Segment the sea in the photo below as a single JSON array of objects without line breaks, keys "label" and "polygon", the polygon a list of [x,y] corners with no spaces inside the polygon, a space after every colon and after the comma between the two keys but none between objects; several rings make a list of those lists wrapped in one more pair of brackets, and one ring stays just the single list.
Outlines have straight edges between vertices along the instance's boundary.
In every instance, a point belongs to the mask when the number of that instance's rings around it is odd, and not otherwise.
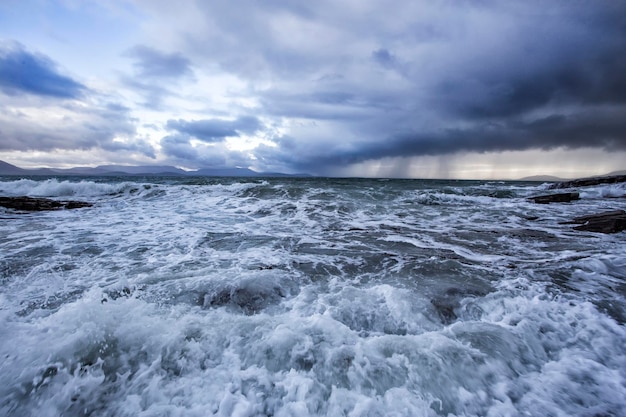
[{"label": "sea", "polygon": [[92,202],[91,208],[27,213],[0,208],[0,416],[98,416],[351,416],[626,416],[626,232],[610,234],[576,231],[567,221],[578,216],[626,208],[625,183],[581,188],[578,202],[539,205],[526,198],[550,192],[546,183],[526,182],[303,178],[119,177],[0,178],[0,196],[28,196]]}]

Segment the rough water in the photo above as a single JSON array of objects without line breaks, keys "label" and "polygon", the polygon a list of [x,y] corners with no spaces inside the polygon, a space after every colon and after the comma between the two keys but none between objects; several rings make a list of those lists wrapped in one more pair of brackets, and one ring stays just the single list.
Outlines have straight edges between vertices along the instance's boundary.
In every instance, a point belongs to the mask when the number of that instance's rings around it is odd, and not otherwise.
[{"label": "rough water", "polygon": [[626,407],[626,232],[609,235],[573,231],[571,225],[558,224],[577,216],[626,208],[624,184],[582,189],[580,202],[539,206],[524,199],[546,191],[537,183],[331,179],[121,178],[16,179],[0,177],[0,195],[26,195],[94,202],[93,208],[20,214],[0,207],[0,416],[625,416]]}]

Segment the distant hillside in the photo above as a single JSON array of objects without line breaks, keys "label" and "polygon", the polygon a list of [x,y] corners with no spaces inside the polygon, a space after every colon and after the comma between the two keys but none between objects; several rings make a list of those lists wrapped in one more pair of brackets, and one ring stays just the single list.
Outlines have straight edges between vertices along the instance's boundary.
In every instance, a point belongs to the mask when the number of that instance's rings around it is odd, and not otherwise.
[{"label": "distant hillside", "polygon": [[609,176],[613,176],[626,175],[626,170],[622,170],[618,171],[615,171],[608,174],[606,175]]},{"label": "distant hillside", "polygon": [[102,165],[103,166],[91,167],[75,167],[67,169],[54,169],[54,172],[60,175],[91,175],[95,176],[140,175],[186,175],[187,171],[171,166],[135,166],[113,165]]},{"label": "distant hillside", "polygon": [[548,175],[544,175],[528,176],[520,179],[520,181],[535,181],[556,182],[560,182],[578,180],[607,177],[612,177],[617,176],[626,175],[626,170],[619,170],[621,171],[616,171],[601,175],[594,176],[590,177],[583,177],[575,179],[569,178],[562,178]]},{"label": "distant hillside", "polygon": [[171,166],[133,166],[111,165],[97,166],[96,169],[102,170],[108,172],[124,172],[130,174],[180,174],[184,175],[188,173],[188,172],[178,168]]},{"label": "distant hillside", "polygon": [[113,165],[106,165],[95,167],[76,167],[65,169],[50,168],[30,169],[23,169],[0,160],[0,175],[25,175],[32,176],[37,175],[52,176],[73,175],[96,176],[152,175],[173,176],[212,176],[235,177],[298,177],[309,176],[306,174],[295,174],[295,175],[280,173],[258,172],[245,168],[205,168],[193,171],[187,171],[171,166],[135,166]]},{"label": "distant hillside", "polygon": [[590,177],[561,182],[557,182],[553,184],[551,184],[549,188],[554,189],[567,188],[580,187],[593,186],[603,184],[611,184],[622,183],[626,182],[626,175],[606,175],[604,176]]},{"label": "distant hillside", "polygon": [[20,175],[24,174],[25,170],[22,169],[10,164],[3,161],[0,161],[0,175]]},{"label": "distant hillside", "polygon": [[529,177],[520,178],[520,181],[549,181],[547,182],[556,181],[564,181],[567,179],[553,176],[554,175],[532,175]]},{"label": "distant hillside", "polygon": [[191,171],[186,174],[189,175],[208,176],[239,177],[254,177],[262,175],[262,174],[249,169],[243,168],[205,168],[195,171]]},{"label": "distant hillside", "polygon": [[520,179],[520,181],[534,181],[551,182],[564,181],[565,179],[554,176],[544,175],[537,175],[533,176],[528,176]]}]

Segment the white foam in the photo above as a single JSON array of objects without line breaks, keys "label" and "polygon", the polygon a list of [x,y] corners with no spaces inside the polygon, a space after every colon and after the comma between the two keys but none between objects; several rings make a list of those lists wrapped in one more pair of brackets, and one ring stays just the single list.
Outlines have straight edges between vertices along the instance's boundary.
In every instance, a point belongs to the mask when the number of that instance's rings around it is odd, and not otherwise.
[{"label": "white foam", "polygon": [[54,179],[50,179],[38,181],[26,179],[22,179],[14,181],[4,181],[0,182],[0,192],[12,195],[23,195],[39,197],[68,197],[73,196],[88,197],[108,195],[116,194],[130,189],[137,188],[137,184],[128,182],[120,183],[99,183],[85,180],[76,182],[67,180],[61,181]]},{"label": "white foam", "polygon": [[442,242],[436,242],[431,239],[420,239],[394,235],[390,235],[381,239],[390,242],[401,242],[408,243],[419,248],[441,250],[449,250],[462,257],[469,260],[484,262],[498,262],[504,259],[503,257],[498,255],[484,254],[480,254],[463,247]]},{"label": "white foam", "polygon": [[586,187],[580,191],[580,197],[587,199],[610,198],[622,198],[626,197],[626,183],[620,183],[616,184],[612,184],[590,187]]},{"label": "white foam", "polygon": [[[308,416],[333,415],[453,416],[478,415],[624,415],[626,411],[626,329],[618,321],[623,295],[617,290],[626,276],[624,247],[621,235],[574,235],[556,221],[605,203],[588,198],[582,206],[544,207],[513,199],[465,196],[462,186],[447,201],[441,190],[421,190],[435,195],[442,205],[430,206],[413,201],[410,183],[384,182],[393,192],[386,201],[382,190],[363,190],[348,181],[325,188],[317,182],[229,182],[208,185],[118,184],[44,182],[9,183],[57,196],[65,186],[95,196],[102,204],[88,211],[66,211],[0,219],[0,358],[0,415],[98,415],[107,416],[172,415]],[[538,214],[549,220],[531,222],[522,217]],[[115,195],[99,185],[113,186]]]}]

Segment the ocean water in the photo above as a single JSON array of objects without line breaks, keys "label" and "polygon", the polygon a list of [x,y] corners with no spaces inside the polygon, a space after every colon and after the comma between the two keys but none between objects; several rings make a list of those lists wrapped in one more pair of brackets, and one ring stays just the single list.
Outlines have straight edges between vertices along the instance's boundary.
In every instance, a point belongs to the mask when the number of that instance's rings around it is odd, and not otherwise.
[{"label": "ocean water", "polygon": [[0,195],[26,195],[94,202],[93,208],[22,214],[0,208],[0,416],[626,416],[626,232],[609,235],[576,231],[562,222],[581,215],[626,208],[625,184],[585,188],[576,203],[536,205],[524,198],[545,192],[545,186],[534,183],[344,179],[114,178],[23,179],[0,177]]}]

